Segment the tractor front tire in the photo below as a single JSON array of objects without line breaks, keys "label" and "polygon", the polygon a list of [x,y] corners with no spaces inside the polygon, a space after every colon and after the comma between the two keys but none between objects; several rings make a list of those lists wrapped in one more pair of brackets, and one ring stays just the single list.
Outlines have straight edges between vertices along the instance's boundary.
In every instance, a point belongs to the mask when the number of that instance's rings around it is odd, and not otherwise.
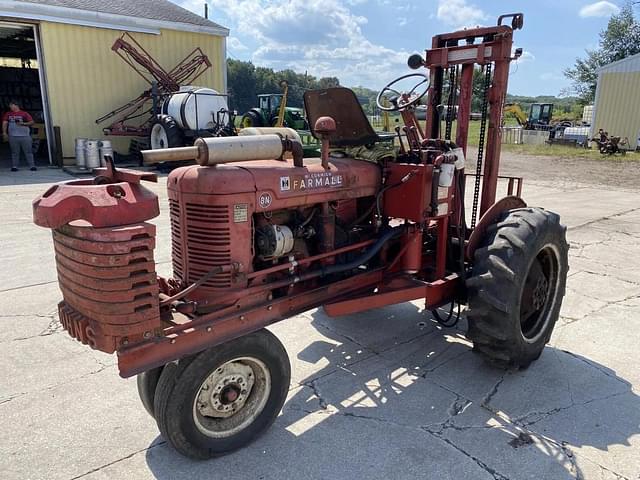
[{"label": "tractor front tire", "polygon": [[483,243],[475,252],[472,274],[467,281],[469,308],[467,316],[469,327],[467,337],[473,341],[474,349],[492,363],[505,367],[525,368],[540,356],[551,335],[559,314],[564,294],[568,269],[568,245],[566,239],[566,227],[561,224],[557,214],[538,208],[523,208],[508,211],[493,225],[489,227]]},{"label": "tractor front tire", "polygon": [[155,392],[163,367],[159,367],[144,372],[136,376],[138,393],[141,401],[146,411],[155,419],[154,404]]},{"label": "tractor front tire", "polygon": [[157,115],[151,127],[149,138],[149,145],[152,150],[159,149],[179,147],[184,146],[184,137],[180,128],[173,117],[169,115],[161,114],[163,115]]},{"label": "tractor front tire", "polygon": [[196,459],[206,459],[225,454],[244,446],[253,441],[273,423],[283,406],[290,384],[290,364],[286,351],[280,342],[272,333],[263,329],[166,365],[163,370],[156,389],[154,411],[161,434],[180,454]]},{"label": "tractor front tire", "polygon": [[[275,116],[272,116],[269,122],[271,127],[277,127],[278,121],[278,115],[273,115]],[[283,124],[282,127],[287,129],[288,125],[286,121],[286,120],[283,120]]]}]

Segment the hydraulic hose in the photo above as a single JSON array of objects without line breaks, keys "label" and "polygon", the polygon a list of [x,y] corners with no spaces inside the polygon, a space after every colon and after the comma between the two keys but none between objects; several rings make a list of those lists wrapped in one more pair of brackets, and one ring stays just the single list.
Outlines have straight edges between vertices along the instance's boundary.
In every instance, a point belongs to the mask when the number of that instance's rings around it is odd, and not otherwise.
[{"label": "hydraulic hose", "polygon": [[344,272],[355,269],[365,264],[378,253],[385,244],[392,239],[400,236],[405,230],[405,226],[401,226],[390,229],[386,232],[363,254],[357,258],[347,263],[338,264],[323,266],[317,270],[303,274],[298,277],[297,281],[305,281],[310,279]]}]

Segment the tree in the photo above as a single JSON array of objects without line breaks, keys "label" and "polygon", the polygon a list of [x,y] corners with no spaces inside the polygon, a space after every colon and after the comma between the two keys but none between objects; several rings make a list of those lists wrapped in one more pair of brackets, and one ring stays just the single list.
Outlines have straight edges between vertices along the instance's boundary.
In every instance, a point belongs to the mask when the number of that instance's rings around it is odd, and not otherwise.
[{"label": "tree", "polygon": [[237,60],[227,59],[227,75],[229,87],[229,107],[240,112],[245,112],[255,104],[256,100],[256,70],[254,66],[251,62],[245,62]]},{"label": "tree", "polygon": [[281,83],[284,79],[288,84],[288,92],[287,105],[293,107],[303,107],[303,95],[306,90],[340,86],[339,79],[335,77],[324,77],[319,79],[306,73],[301,74],[288,69],[277,72],[270,68],[254,66],[251,62],[227,59],[227,72],[230,108],[236,109],[241,115],[257,105],[257,94],[283,93]]},{"label": "tree", "polygon": [[629,2],[617,14],[612,15],[605,30],[600,33],[599,47],[595,50],[587,50],[585,59],[576,59],[575,65],[571,68],[566,69],[564,73],[567,78],[573,83],[566,93],[576,93],[584,104],[594,102],[597,79],[597,68],[640,52],[640,23],[634,18],[633,3]]},{"label": "tree", "polygon": [[322,77],[318,82],[318,88],[324,89],[333,87],[337,87],[341,85],[338,78],[334,77]]}]

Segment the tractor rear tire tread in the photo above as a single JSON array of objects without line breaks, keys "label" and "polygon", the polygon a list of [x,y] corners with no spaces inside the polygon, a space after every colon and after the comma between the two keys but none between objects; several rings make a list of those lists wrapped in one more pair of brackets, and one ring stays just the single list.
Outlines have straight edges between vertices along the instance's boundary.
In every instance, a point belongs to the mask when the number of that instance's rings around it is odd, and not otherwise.
[{"label": "tractor rear tire tread", "polygon": [[[526,207],[505,212],[492,227],[488,228],[482,244],[475,252],[472,274],[467,281],[469,308],[467,316],[469,326],[467,336],[474,344],[474,349],[492,363],[504,366],[526,368],[530,363],[538,358],[550,338],[559,313],[565,290],[568,267],[568,245],[566,239],[566,230],[557,214],[538,208]],[[555,294],[555,302],[546,313],[546,320],[539,335],[531,337],[529,341],[525,340],[520,323],[520,305],[523,288],[531,265],[537,256],[546,246],[554,246],[557,274],[557,282],[551,294]]]}]

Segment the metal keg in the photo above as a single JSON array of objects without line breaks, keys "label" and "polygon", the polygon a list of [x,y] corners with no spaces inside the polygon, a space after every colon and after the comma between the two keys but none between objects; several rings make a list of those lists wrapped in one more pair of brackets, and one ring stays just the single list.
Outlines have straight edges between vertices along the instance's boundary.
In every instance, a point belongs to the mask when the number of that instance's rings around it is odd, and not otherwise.
[{"label": "metal keg", "polygon": [[86,141],[85,155],[86,161],[86,167],[89,169],[97,168],[100,166],[99,145],[98,140],[90,139]]},{"label": "metal keg", "polygon": [[109,157],[113,158],[113,150],[112,145],[110,140],[102,140],[99,142],[100,164],[102,166],[106,166],[105,157],[109,156]]},{"label": "metal keg", "polygon": [[85,169],[86,167],[86,158],[85,151],[87,138],[76,138],[75,143],[75,151],[76,165],[78,168]]}]

